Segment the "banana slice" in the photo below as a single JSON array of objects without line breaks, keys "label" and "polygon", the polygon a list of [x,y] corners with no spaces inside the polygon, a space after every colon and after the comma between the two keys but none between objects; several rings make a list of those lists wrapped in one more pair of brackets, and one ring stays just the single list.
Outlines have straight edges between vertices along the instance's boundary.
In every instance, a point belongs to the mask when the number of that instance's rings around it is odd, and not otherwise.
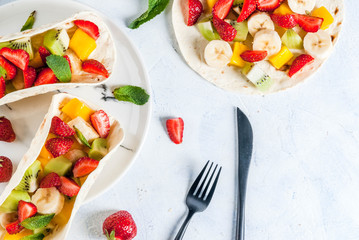
[{"label": "banana slice", "polygon": [[17,220],[18,217],[17,212],[13,212],[9,213],[0,213],[0,225],[4,230],[8,224],[13,222]]},{"label": "banana slice", "polygon": [[271,56],[279,52],[282,44],[281,39],[277,32],[273,30],[267,29],[263,30],[258,31],[254,37],[253,46],[253,50],[256,50],[267,51],[268,54],[266,59],[267,59]]},{"label": "banana slice", "polygon": [[208,43],[205,49],[204,53],[204,57],[206,62],[210,67],[219,68],[225,67],[230,61],[233,53],[230,44],[225,41],[221,40],[212,40],[212,41]]},{"label": "banana slice", "polygon": [[50,214],[55,213],[55,216],[56,215],[61,212],[62,208],[63,208],[65,199],[63,195],[54,187],[50,187],[52,188],[39,188],[36,192],[32,197],[32,203],[36,205],[37,209],[40,214]]},{"label": "banana slice", "polygon": [[316,3],[316,0],[288,0],[288,4],[291,10],[296,13],[301,14],[306,14],[307,11],[311,12],[314,8]]},{"label": "banana slice", "polygon": [[331,36],[326,32],[322,30],[317,31],[319,32],[313,33],[309,33],[304,37],[304,41],[303,43],[305,51],[313,57],[315,58],[322,59],[328,57],[333,47],[332,41],[331,40]]},{"label": "banana slice", "polygon": [[257,32],[261,30],[267,29],[274,30],[275,28],[274,24],[269,15],[270,14],[268,14],[264,12],[259,12],[254,14],[249,18],[248,23],[248,29],[250,34],[254,37]]}]

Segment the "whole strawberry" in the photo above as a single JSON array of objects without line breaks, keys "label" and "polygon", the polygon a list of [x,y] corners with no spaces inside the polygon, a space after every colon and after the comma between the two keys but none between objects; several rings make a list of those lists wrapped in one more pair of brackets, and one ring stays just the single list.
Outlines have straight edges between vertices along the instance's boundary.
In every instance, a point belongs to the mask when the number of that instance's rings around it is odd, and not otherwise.
[{"label": "whole strawberry", "polygon": [[13,142],[16,138],[16,136],[11,123],[8,119],[4,117],[0,117],[0,141],[11,142]]},{"label": "whole strawberry", "polygon": [[4,156],[0,156],[0,182],[8,182],[10,179],[12,175],[13,167],[12,163],[10,159]]},{"label": "whole strawberry", "polygon": [[103,224],[103,231],[107,238],[107,239],[112,240],[130,240],[134,238],[137,234],[137,228],[135,223],[131,215],[131,214],[126,211],[119,211],[115,213],[106,218]]}]

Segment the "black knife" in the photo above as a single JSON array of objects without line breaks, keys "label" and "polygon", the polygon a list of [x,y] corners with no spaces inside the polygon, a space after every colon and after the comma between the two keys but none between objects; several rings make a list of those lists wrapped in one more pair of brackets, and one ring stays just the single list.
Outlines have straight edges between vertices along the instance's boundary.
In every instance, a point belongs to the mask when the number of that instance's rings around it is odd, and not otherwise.
[{"label": "black knife", "polygon": [[253,133],[251,125],[248,119],[244,113],[237,107],[237,114],[238,148],[238,193],[237,212],[236,235],[236,240],[244,240],[245,232],[245,202],[247,182],[248,174],[251,160],[253,144]]}]

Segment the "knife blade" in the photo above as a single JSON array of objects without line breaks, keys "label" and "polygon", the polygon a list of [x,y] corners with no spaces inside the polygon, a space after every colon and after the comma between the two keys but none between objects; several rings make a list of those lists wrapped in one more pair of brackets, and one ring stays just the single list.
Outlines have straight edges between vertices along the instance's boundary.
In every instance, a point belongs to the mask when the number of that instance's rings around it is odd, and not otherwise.
[{"label": "knife blade", "polygon": [[245,203],[247,183],[248,174],[250,166],[251,159],[253,146],[253,133],[251,125],[246,115],[237,107],[237,114],[238,150],[238,192],[237,211],[236,234],[236,240],[244,240],[245,232]]}]

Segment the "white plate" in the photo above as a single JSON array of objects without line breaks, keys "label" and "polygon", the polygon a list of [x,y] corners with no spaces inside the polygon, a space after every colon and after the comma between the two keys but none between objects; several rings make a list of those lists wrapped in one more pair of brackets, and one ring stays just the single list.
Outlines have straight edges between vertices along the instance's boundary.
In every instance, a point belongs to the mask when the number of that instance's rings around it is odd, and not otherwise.
[{"label": "white plate", "polygon": [[[138,106],[130,103],[120,102],[113,99],[103,100],[104,93],[107,96],[112,96],[111,90],[122,85],[134,85],[142,87],[151,95],[150,85],[147,73],[138,52],[123,31],[103,15],[102,15],[111,31],[116,44],[117,54],[117,60],[115,69],[113,75],[106,84],[107,91],[101,85],[96,87],[82,87],[65,91],[88,100],[102,107],[112,115],[118,119],[124,128],[126,136],[121,148],[116,152],[108,163],[87,195],[87,201],[91,200],[111,187],[116,181],[120,179],[133,163],[142,146],[148,130],[151,112],[151,100],[145,106]],[[5,116],[10,119],[12,123],[17,136],[16,142],[11,143],[0,142],[0,154],[8,157],[13,161],[15,170],[21,158],[28,148],[42,120],[48,109],[53,92],[46,94],[24,99],[6,106],[0,106],[0,116]],[[84,10],[94,10],[89,7],[79,3],[67,0],[55,1],[37,0],[31,1],[26,0],[9,3],[0,7],[0,20],[1,24],[0,35],[8,34],[18,31],[26,20],[30,12],[37,9],[37,15],[34,27],[68,18],[76,12]],[[0,194],[7,184],[3,183],[0,186]]]}]

